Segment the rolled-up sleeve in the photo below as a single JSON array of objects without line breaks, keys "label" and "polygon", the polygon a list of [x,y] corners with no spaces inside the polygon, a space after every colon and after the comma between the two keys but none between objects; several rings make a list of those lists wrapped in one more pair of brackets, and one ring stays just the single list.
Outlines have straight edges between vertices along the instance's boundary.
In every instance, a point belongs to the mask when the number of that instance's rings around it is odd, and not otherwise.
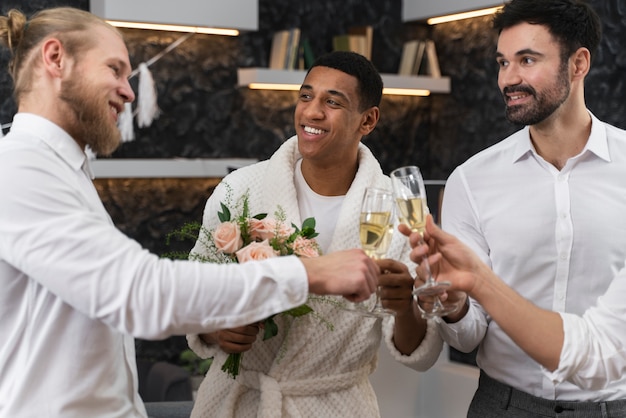
[{"label": "rolled-up sleeve", "polygon": [[563,320],[564,334],[564,342],[558,367],[552,372],[544,368],[544,374],[556,384],[564,381],[568,381],[583,389],[592,390],[604,389],[610,382],[623,377],[626,372],[626,334],[624,330],[626,326],[626,305],[623,300],[626,293],[626,272],[623,268],[614,279],[606,293],[599,298],[597,304],[589,309],[581,316],[565,313],[560,313]]},{"label": "rolled-up sleeve", "polygon": [[418,371],[425,371],[431,368],[438,359],[443,347],[443,342],[441,338],[438,334],[436,325],[433,320],[428,320],[426,335],[418,347],[409,355],[405,355],[396,348],[393,341],[395,318],[391,316],[383,322],[383,334],[384,342],[389,350],[393,358],[400,363],[408,367]]}]

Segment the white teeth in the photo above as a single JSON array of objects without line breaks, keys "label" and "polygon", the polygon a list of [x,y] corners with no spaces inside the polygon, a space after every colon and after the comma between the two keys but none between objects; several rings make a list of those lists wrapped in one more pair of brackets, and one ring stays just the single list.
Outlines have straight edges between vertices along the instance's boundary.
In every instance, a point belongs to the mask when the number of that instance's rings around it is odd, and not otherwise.
[{"label": "white teeth", "polygon": [[323,130],[314,128],[307,126],[305,126],[304,129],[304,131],[310,134],[320,134],[324,132]]}]

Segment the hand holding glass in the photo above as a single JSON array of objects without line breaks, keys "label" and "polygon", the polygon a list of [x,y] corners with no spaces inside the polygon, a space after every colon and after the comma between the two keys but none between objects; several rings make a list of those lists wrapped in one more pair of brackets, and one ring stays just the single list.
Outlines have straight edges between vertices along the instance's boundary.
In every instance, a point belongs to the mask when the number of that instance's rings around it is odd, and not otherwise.
[{"label": "hand holding glass", "polygon": [[[390,174],[398,211],[399,220],[410,228],[414,232],[418,232],[423,238],[426,216],[428,212],[425,185],[419,168],[415,166],[409,166],[396,169]],[[430,318],[449,315],[458,309],[457,304],[443,304],[437,295],[442,293],[451,284],[447,282],[437,282],[431,274],[426,255],[421,262],[428,275],[425,284],[414,289],[414,294],[423,317]],[[427,299],[427,303],[421,303],[420,298]]]}]

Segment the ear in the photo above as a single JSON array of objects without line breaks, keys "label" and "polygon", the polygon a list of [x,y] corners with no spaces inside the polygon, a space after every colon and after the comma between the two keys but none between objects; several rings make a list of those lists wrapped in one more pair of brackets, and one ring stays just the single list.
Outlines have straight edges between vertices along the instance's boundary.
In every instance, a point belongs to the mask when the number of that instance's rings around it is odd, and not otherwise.
[{"label": "ear", "polygon": [[363,136],[368,135],[372,131],[373,131],[377,124],[380,116],[380,111],[377,106],[373,106],[364,112],[362,118],[363,118],[361,123],[360,130]]},{"label": "ear", "polygon": [[591,63],[591,55],[589,50],[585,47],[581,47],[573,54],[572,59],[573,70],[572,77],[575,79],[583,79],[588,73],[590,69]]},{"label": "ear", "polygon": [[61,77],[67,64],[67,56],[60,40],[53,38],[49,38],[43,42],[41,49],[43,66],[46,72],[47,73],[56,78]]}]

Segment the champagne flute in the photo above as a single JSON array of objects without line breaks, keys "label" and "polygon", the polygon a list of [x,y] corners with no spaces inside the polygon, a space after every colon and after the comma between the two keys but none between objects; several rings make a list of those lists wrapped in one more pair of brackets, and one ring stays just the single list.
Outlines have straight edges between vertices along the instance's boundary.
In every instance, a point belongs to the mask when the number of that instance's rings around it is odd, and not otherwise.
[{"label": "champagne flute", "polygon": [[[426,217],[429,212],[428,209],[424,182],[419,168],[415,166],[405,166],[391,172],[391,178],[398,211],[399,221],[407,225],[413,232],[418,232],[423,239]],[[430,318],[449,315],[459,308],[456,304],[450,304],[444,305],[437,296],[450,286],[450,282],[437,282],[431,274],[427,256],[424,256],[421,264],[425,267],[428,277],[422,286],[415,288],[413,292],[423,317]],[[420,299],[425,299],[429,302],[420,304]]]},{"label": "champagne flute", "polygon": [[[359,219],[359,236],[362,248],[369,257],[375,258],[385,237],[390,220],[393,207],[393,194],[389,191],[376,188],[366,188],[361,205],[361,213]],[[346,306],[346,310],[358,313],[365,316],[379,317],[381,314],[376,312],[376,306],[378,303],[378,291],[376,297],[376,302],[374,307],[367,306],[365,302],[357,303],[352,303]]]},{"label": "champagne flute", "polygon": [[375,258],[376,254],[384,240],[391,217],[391,213],[393,209],[393,194],[389,191],[377,188],[367,187],[362,200],[360,219],[360,227],[359,232],[362,248],[368,256]]},{"label": "champagne flute", "polygon": [[[393,220],[393,211],[392,213],[392,218],[387,226],[385,230],[384,236],[378,248],[375,252],[374,259],[381,259],[385,258],[393,236],[394,227]],[[376,302],[374,306],[371,311],[374,314],[378,316],[395,315],[395,311],[383,307],[381,300],[379,292],[377,290],[376,298]]]},{"label": "champagne flute", "polygon": [[[366,188],[362,202],[360,220],[360,238],[363,249],[367,255],[374,259],[381,259],[385,257],[390,244],[393,233],[394,211],[394,204],[393,195],[391,191],[375,188]],[[391,310],[385,309],[382,305],[379,292],[377,290],[375,306],[369,312],[377,316],[383,316],[395,313]]]}]

